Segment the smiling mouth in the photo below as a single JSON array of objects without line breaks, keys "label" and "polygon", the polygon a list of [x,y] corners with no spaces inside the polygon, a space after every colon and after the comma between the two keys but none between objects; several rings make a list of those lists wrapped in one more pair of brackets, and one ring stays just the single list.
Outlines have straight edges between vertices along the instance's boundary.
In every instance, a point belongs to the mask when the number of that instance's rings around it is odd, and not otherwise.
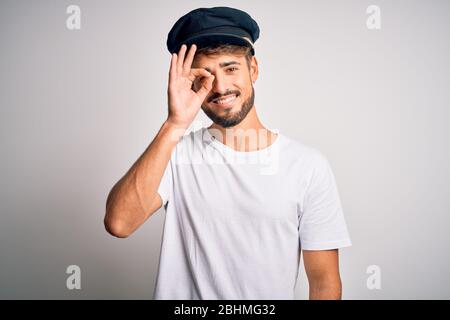
[{"label": "smiling mouth", "polygon": [[235,94],[231,94],[233,95],[228,95],[224,97],[222,97],[212,100],[212,103],[219,106],[224,107],[231,106],[235,102],[239,95]]}]

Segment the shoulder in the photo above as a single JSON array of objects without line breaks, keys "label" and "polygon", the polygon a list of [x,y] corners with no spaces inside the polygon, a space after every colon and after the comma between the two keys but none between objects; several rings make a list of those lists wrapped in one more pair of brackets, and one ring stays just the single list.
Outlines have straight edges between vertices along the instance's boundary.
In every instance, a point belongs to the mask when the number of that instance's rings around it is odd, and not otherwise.
[{"label": "shoulder", "polygon": [[203,128],[197,130],[188,132],[183,135],[177,145],[178,150],[179,149],[185,149],[190,148],[197,147],[202,144],[205,138],[204,136],[204,132]]},{"label": "shoulder", "polygon": [[173,151],[171,159],[176,163],[188,163],[193,161],[193,157],[198,156],[202,152],[198,152],[204,144],[204,140],[205,138],[203,134],[203,129],[192,131],[186,133],[181,137]]},{"label": "shoulder", "polygon": [[289,158],[296,162],[300,162],[305,165],[312,168],[316,167],[320,167],[327,163],[328,161],[326,156],[321,150],[298,139],[292,138],[283,134],[280,134],[280,152]]}]

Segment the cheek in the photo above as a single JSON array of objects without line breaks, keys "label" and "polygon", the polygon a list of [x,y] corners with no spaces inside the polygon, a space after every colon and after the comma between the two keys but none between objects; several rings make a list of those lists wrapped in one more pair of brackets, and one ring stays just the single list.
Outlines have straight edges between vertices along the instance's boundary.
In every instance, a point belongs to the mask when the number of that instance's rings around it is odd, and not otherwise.
[{"label": "cheek", "polygon": [[241,93],[241,95],[248,96],[251,94],[252,90],[252,83],[251,79],[243,79],[241,82],[237,83],[236,82],[236,86]]},{"label": "cheek", "polygon": [[193,81],[192,88],[194,91],[198,91],[201,88],[202,84],[202,83],[205,79],[202,77],[198,77]]},{"label": "cheek", "polygon": [[240,90],[246,90],[248,86],[251,86],[251,78],[250,78],[246,75],[236,75],[231,79],[231,83],[234,87],[239,89]]}]

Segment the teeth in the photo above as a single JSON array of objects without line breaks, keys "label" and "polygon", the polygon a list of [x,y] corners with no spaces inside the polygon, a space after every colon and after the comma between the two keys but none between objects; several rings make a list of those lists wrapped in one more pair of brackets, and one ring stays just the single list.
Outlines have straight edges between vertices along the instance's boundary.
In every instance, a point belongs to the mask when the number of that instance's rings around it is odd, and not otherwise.
[{"label": "teeth", "polygon": [[226,104],[228,103],[236,98],[236,95],[233,95],[227,98],[222,98],[218,100],[214,100],[215,103],[220,104]]}]

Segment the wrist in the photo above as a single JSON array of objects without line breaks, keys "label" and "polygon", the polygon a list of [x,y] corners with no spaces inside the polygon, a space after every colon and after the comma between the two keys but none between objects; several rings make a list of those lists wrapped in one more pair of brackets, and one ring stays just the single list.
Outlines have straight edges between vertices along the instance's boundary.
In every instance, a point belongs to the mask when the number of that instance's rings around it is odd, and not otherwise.
[{"label": "wrist", "polygon": [[169,119],[168,119],[163,123],[162,127],[164,132],[165,131],[169,136],[171,141],[178,142],[187,130],[188,126],[184,125],[181,125],[173,122]]},{"label": "wrist", "polygon": [[188,130],[186,129],[190,126],[188,125],[190,124],[177,121],[174,120],[169,117],[165,120],[166,125],[174,129],[183,130]]}]

